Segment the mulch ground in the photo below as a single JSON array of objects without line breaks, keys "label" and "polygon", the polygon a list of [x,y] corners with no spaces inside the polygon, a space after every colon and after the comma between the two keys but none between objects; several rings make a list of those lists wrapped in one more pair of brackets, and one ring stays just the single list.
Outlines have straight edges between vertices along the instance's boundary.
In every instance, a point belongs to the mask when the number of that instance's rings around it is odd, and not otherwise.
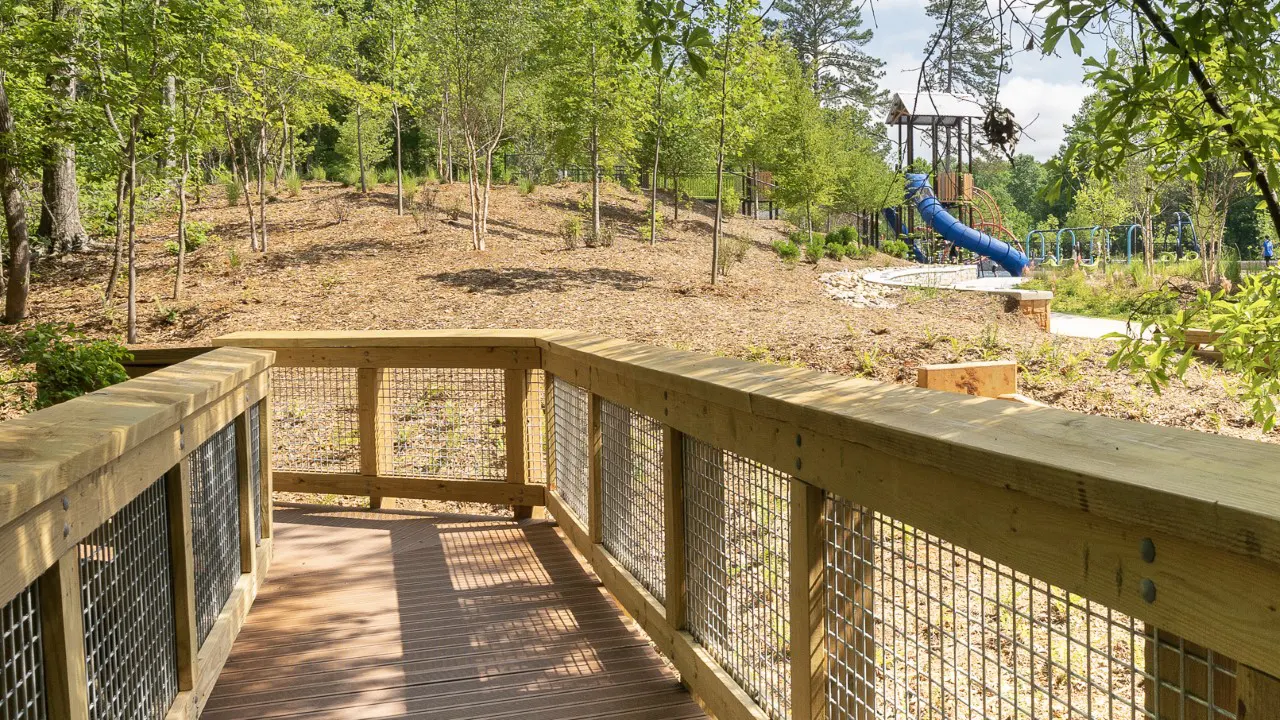
[{"label": "mulch ground", "polygon": [[[138,325],[143,346],[189,345],[237,330],[473,328],[529,327],[578,329],[667,346],[912,384],[919,364],[1009,357],[1023,363],[1022,391],[1040,401],[1072,410],[1260,439],[1262,434],[1224,390],[1222,373],[1210,368],[1194,371],[1189,385],[1158,396],[1126,374],[1105,368],[1106,344],[1048,336],[1023,317],[1005,312],[1000,300],[973,294],[910,290],[896,291],[897,309],[854,308],[828,297],[818,280],[819,273],[900,262],[890,258],[786,266],[769,247],[790,228],[782,221],[729,220],[726,232],[746,245],[745,254],[716,286],[710,285],[711,215],[701,202],[680,210],[678,220],[666,203],[664,237],[652,247],[637,232],[646,222],[647,198],[607,184],[604,215],[616,238],[612,247],[567,249],[558,229],[587,200],[588,185],[539,186],[528,196],[511,186],[494,188],[487,251],[471,251],[464,184],[438,187],[433,209],[397,217],[393,187],[381,186],[366,196],[332,183],[309,183],[298,197],[281,196],[268,204],[269,252],[250,252],[244,206],[229,207],[214,187],[192,217],[213,224],[217,239],[190,255],[184,301],[171,300],[174,258],[163,251],[163,242],[176,238],[176,220],[168,217],[141,227]],[[110,267],[106,252],[47,261],[37,268],[32,297],[32,320],[73,321],[92,335],[121,336],[125,327],[122,300],[104,313],[100,292]]]}]

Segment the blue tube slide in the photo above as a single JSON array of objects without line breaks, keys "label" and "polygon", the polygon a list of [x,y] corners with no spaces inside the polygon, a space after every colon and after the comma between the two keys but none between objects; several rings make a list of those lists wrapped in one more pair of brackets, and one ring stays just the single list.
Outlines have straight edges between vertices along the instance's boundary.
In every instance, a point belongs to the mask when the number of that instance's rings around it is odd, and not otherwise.
[{"label": "blue tube slide", "polygon": [[1022,276],[1030,261],[1025,254],[1006,243],[965,225],[949,213],[936,198],[927,183],[927,174],[908,173],[906,199],[915,202],[923,220],[946,240],[962,248],[990,258],[1014,277]]},{"label": "blue tube slide", "polygon": [[[902,236],[903,232],[900,219],[896,209],[892,208],[884,208],[882,212],[894,233],[895,237]],[[914,239],[908,239],[907,242],[913,253],[917,262],[922,263],[926,262],[925,256],[918,244]]]}]

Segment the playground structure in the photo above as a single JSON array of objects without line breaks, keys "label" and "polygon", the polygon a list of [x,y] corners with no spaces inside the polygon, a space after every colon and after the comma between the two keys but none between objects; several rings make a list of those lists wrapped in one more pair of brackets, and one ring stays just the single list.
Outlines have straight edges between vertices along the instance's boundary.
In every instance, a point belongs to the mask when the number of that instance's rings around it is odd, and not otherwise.
[{"label": "playground structure", "polygon": [[[1018,239],[1007,227],[1001,210],[992,195],[973,185],[973,120],[983,118],[983,108],[970,96],[941,93],[894,94],[885,123],[898,127],[898,171],[916,170],[917,128],[925,128],[920,137],[930,147],[931,163],[928,172],[908,172],[903,208],[886,208],[883,213],[891,232],[906,239],[918,263],[940,262],[944,260],[939,243],[956,252],[967,252],[987,258],[1013,277],[1024,275],[1031,263]],[[915,222],[918,213],[921,224]]]},{"label": "playground structure", "polygon": [[[1142,225],[1130,223],[1107,227],[1087,226],[1032,230],[1028,233],[1025,245],[1036,263],[1052,265],[1075,260],[1078,253],[1082,262],[1094,263],[1101,258],[1112,261],[1132,262],[1136,251],[1140,256],[1142,243]],[[1153,252],[1157,258],[1180,260],[1198,258],[1201,251],[1196,230],[1188,213],[1176,211],[1153,239]]]}]

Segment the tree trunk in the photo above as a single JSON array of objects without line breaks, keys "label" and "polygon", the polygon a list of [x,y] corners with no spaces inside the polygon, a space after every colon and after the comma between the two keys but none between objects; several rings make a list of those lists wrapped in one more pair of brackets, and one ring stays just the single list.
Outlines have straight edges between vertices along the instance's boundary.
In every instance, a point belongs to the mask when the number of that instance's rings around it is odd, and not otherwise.
[{"label": "tree trunk", "polygon": [[[650,227],[650,242],[651,246],[655,245],[657,240],[657,206],[658,178],[660,154],[660,145],[662,129],[662,117],[661,113],[663,76],[660,71],[657,83],[656,101],[655,105],[656,109],[655,148],[651,180]],[[679,202],[677,194],[676,199],[676,212],[678,218],[678,208]]]},{"label": "tree trunk", "polygon": [[727,11],[722,62],[721,95],[719,118],[719,131],[717,155],[716,194],[716,201],[714,210],[711,279],[712,285],[716,283],[719,270],[719,253],[723,229],[723,195],[724,151],[726,140],[727,82],[733,28],[732,23],[732,4],[733,0],[729,0],[729,6]]},{"label": "tree trunk", "polygon": [[128,267],[127,306],[127,343],[137,343],[137,320],[136,297],[137,284],[136,265],[136,215],[137,139],[139,119],[136,113],[131,120],[127,154],[130,178],[128,192]]},{"label": "tree trunk", "polygon": [[362,193],[367,193],[368,189],[366,175],[363,146],[362,115],[361,107],[357,103],[356,110],[357,148],[360,189]]},{"label": "tree trunk", "polygon": [[492,159],[495,148],[491,146],[487,149],[485,160],[485,179],[482,198],[481,224],[480,228],[481,232],[482,246],[480,249],[484,249],[485,241],[487,234],[487,221],[489,209],[489,200],[491,188],[492,170]]},{"label": "tree trunk", "polygon": [[125,230],[124,211],[126,199],[126,184],[129,172],[125,169],[118,173],[116,189],[115,218],[115,239],[112,265],[104,294],[104,305],[109,305],[112,300],[120,272],[125,236]]},{"label": "tree trunk", "polygon": [[[36,236],[45,239],[50,250],[54,252],[72,252],[84,250],[90,241],[80,219],[78,183],[76,175],[75,145],[65,137],[68,129],[59,111],[55,109],[52,124],[59,129],[62,138],[52,140],[43,147],[44,163],[42,178],[42,210]],[[49,76],[48,85],[55,104],[65,104],[68,108],[74,106],[78,98],[78,74],[75,62],[66,47],[67,53],[58,57],[65,69]],[[54,0],[51,4],[52,18],[55,23],[65,20],[71,11],[65,0]]]},{"label": "tree trunk", "polygon": [[402,146],[402,127],[398,104],[393,103],[392,108],[393,119],[395,126],[396,186],[397,202],[397,216],[403,216],[404,212],[403,181]]},{"label": "tree trunk", "polygon": [[25,319],[30,277],[30,252],[25,207],[22,196],[21,177],[16,162],[12,158],[16,143],[16,130],[5,87],[6,75],[5,70],[0,70],[0,202],[3,206],[9,243],[8,276],[4,317],[5,323],[16,323]]},{"label": "tree trunk", "polygon": [[265,119],[259,127],[259,142],[257,155],[258,177],[257,184],[259,208],[259,220],[260,240],[258,244],[258,250],[264,254],[267,249],[267,227],[266,210],[265,179],[266,160],[268,154]]},{"label": "tree trunk", "polygon": [[176,100],[177,96],[176,81],[176,75],[168,75],[161,87],[162,101],[165,118],[165,145],[157,160],[158,171],[162,174],[174,167],[174,159],[175,135],[174,118],[176,114]]},{"label": "tree trunk", "polygon": [[600,238],[601,223],[600,202],[600,163],[599,140],[599,112],[597,50],[596,44],[593,39],[591,51],[592,97],[591,159],[592,171],[592,237],[597,240]]},{"label": "tree trunk", "polygon": [[[240,185],[244,202],[248,210],[248,224],[250,235],[250,249],[255,249],[257,235],[256,222],[252,202],[249,196],[248,187],[248,161],[247,152],[237,153],[236,146],[229,119],[226,119],[225,126],[228,140],[229,158],[231,163],[233,176]],[[238,163],[237,154],[244,155],[243,162]]]},{"label": "tree trunk", "polygon": [[175,275],[173,300],[182,300],[183,281],[187,240],[187,214],[188,210],[186,190],[190,172],[189,151],[184,150],[182,158],[178,192],[179,203],[178,226],[178,252]]},{"label": "tree trunk", "polygon": [[673,198],[673,222],[677,222],[679,218],[680,204],[679,177],[678,174],[672,174]]},{"label": "tree trunk", "polygon": [[437,177],[440,182],[446,182],[446,175],[444,165],[444,146],[447,99],[447,93],[443,93],[440,106],[439,121],[437,127],[437,144],[436,151]]}]

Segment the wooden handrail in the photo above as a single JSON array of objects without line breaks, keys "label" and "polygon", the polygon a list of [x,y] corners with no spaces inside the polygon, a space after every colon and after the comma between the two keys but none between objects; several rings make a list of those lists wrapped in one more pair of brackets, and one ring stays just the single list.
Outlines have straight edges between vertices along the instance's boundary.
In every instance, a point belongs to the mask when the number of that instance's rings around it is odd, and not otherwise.
[{"label": "wooden handrail", "polygon": [[[259,458],[263,515],[261,544],[251,531],[250,460],[247,413],[256,405],[263,412],[270,389],[271,351],[224,348],[0,425],[0,606],[38,582],[48,709],[52,718],[88,718],[89,702],[82,589],[80,544],[150,488],[163,483],[166,499],[164,537],[158,545],[167,547],[174,622],[172,629],[179,691],[167,715],[175,720],[198,717],[265,574],[271,558],[269,425],[259,426],[263,449]],[[236,428],[236,476],[241,530],[238,534],[240,577],[202,643],[197,634],[193,574],[189,455],[232,422]],[[164,639],[147,639],[148,647],[164,647]],[[269,424],[269,409],[260,418]]]}]

